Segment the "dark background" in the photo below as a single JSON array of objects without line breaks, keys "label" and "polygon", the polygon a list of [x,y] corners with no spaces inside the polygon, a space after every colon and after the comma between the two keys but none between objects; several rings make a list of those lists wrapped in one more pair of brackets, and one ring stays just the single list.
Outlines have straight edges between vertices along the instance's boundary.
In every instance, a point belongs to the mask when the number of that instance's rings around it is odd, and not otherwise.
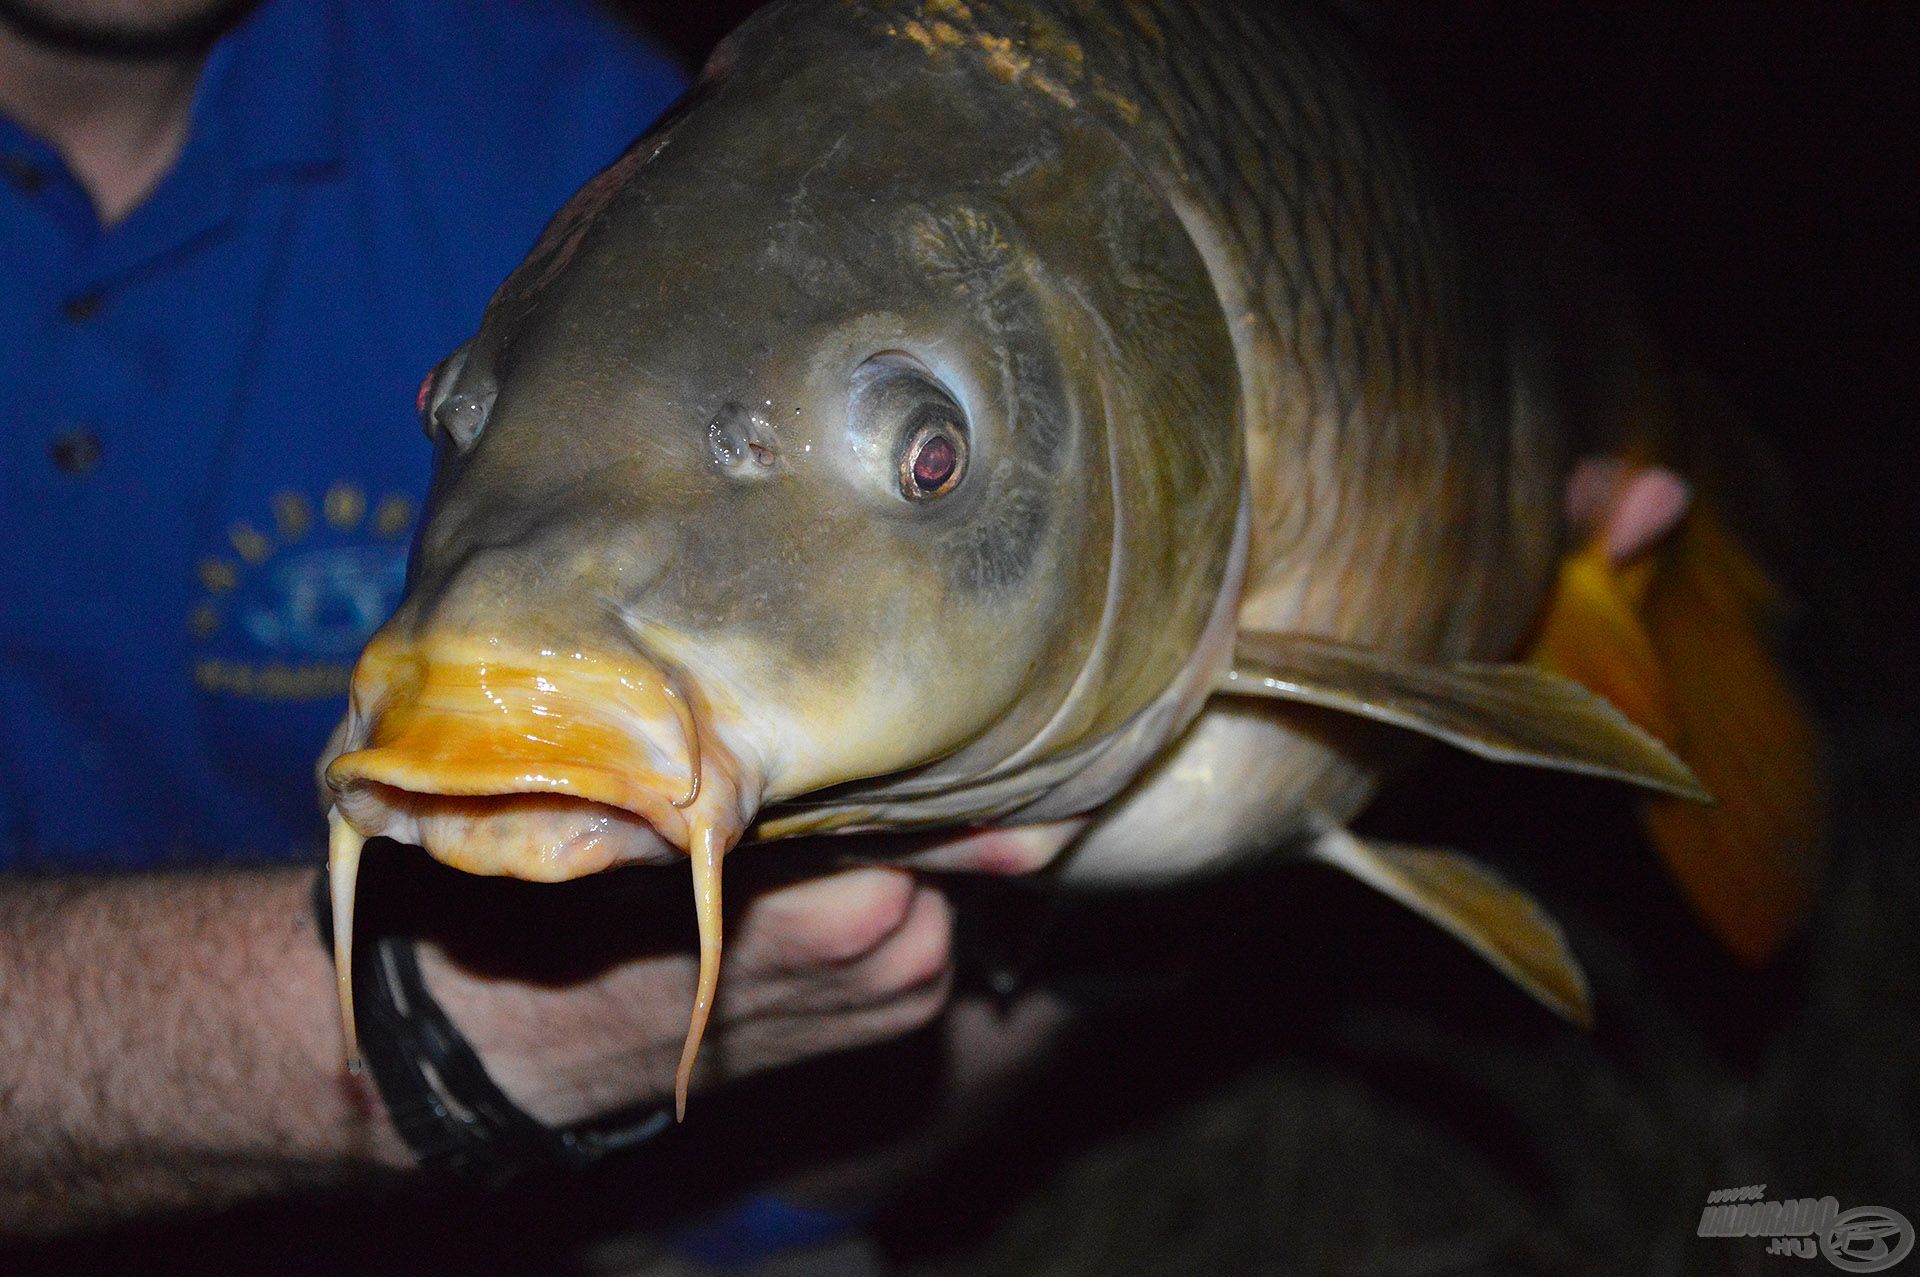
[{"label": "dark background", "polygon": [[[1553,1022],[1424,925],[1346,881],[1302,869],[1173,897],[1130,919],[1147,965],[1157,949],[1200,962],[1205,983],[1149,1014],[1118,1012],[951,1170],[901,1192],[879,1219],[889,1251],[918,1272],[1759,1273],[1793,1265],[1754,1241],[1692,1236],[1708,1190],[1765,1183],[1770,1197],[1830,1195],[1920,1216],[1920,782],[1916,481],[1915,129],[1918,10],[1902,3],[1546,4],[1511,1],[1351,3],[1343,9],[1401,103],[1431,127],[1483,127],[1589,219],[1670,350],[1719,386],[1767,444],[1761,540],[1792,604],[1785,647],[1831,745],[1834,868],[1810,925],[1770,971],[1742,971],[1705,939],[1635,836],[1625,807],[1604,789],[1446,760],[1371,817],[1378,829],[1480,849],[1564,916],[1598,989],[1600,1026],[1588,1037]],[[606,1198],[534,1187],[511,1204],[432,1197],[255,1208],[206,1224],[131,1231],[26,1257],[36,1268],[154,1270],[154,1256],[209,1272],[273,1263],[279,1272],[575,1272],[574,1244],[713,1191],[691,1152],[619,1171]],[[856,1140],[830,1068],[817,1081],[829,1132],[750,1093],[710,1120],[767,1132],[764,1166],[806,1155],[807,1139]],[[695,64],[749,4],[620,6]],[[892,1091],[852,1099],[854,1109],[893,1118],[929,1076],[926,1043],[910,1043],[870,1061]]]}]

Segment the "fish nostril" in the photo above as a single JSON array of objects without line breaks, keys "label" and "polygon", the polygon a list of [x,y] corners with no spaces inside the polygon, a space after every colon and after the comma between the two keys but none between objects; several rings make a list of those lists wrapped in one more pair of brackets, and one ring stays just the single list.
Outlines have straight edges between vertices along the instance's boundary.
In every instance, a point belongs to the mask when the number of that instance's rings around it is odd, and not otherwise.
[{"label": "fish nostril", "polygon": [[779,447],[772,425],[764,415],[752,411],[740,403],[730,401],[721,407],[707,425],[707,438],[713,461],[718,468],[736,477],[748,477],[771,470],[779,459]]}]

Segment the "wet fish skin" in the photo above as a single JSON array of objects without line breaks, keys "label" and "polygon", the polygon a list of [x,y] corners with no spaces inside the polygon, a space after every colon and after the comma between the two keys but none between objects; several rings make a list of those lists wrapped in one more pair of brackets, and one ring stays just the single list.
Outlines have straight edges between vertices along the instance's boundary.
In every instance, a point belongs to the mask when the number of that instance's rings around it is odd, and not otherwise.
[{"label": "wet fish skin", "polygon": [[[1539,333],[1515,321],[1513,280],[1424,164],[1361,69],[1315,20],[1278,5],[932,4],[897,6],[873,17],[876,28],[923,47],[930,61],[978,65],[1108,132],[1199,248],[1234,342],[1249,486],[1251,535],[1240,628],[1323,634],[1426,660],[1508,657],[1539,612],[1562,541],[1559,492],[1572,453]],[[1286,707],[1217,704],[1207,709],[1177,755],[1084,840],[1068,869],[1081,877],[1173,876],[1307,835],[1311,821],[1346,818],[1363,805],[1400,742]]]},{"label": "wet fish skin", "polygon": [[[1000,765],[1073,701],[1054,753],[1102,735],[1140,710],[1189,662],[1225,576],[1242,481],[1231,344],[1197,254],[1125,155],[1059,116],[1055,103],[994,80],[968,98],[911,43],[812,23],[800,12],[778,40],[741,53],[684,114],[574,206],[496,300],[458,380],[487,382],[505,349],[515,364],[470,455],[446,447],[408,602],[391,631],[465,633],[539,626],[547,644],[618,647],[621,628],[645,628],[706,687],[759,706],[789,706],[781,730],[816,745],[832,728],[831,773],[794,772],[766,795],[773,800],[945,756],[913,779],[922,788]],[[991,502],[901,514],[895,494],[850,509],[840,488],[858,457],[813,463],[814,430],[843,428],[847,368],[893,346],[919,351],[970,397],[977,431],[1002,430]],[[733,405],[762,414],[781,451],[769,474],[744,480],[715,471],[704,428]],[[1098,649],[1101,617],[1123,609],[1163,619],[1162,633]],[[1117,571],[1109,563],[1115,501],[1157,512],[1126,527]],[[816,152],[771,123],[811,107]],[[953,142],[929,151],[919,122],[958,115]],[[1133,426],[1170,411],[1184,422],[1171,442]],[[1126,419],[1102,438],[1094,412]],[[568,447],[541,447],[563,421]],[[981,734],[982,702],[1000,721]]]},{"label": "wet fish skin", "polygon": [[[1559,423],[1526,399],[1492,278],[1362,77],[1310,23],[1255,7],[1085,4],[857,4],[804,0],[763,10],[723,46],[687,104],[565,208],[433,387],[437,473],[405,603],[375,646],[432,654],[500,643],[506,665],[526,653],[623,654],[687,687],[703,731],[741,762],[706,821],[765,838],[830,829],[1053,821],[1129,795],[1081,841],[1074,873],[1131,879],[1179,873],[1298,839],[1363,804],[1383,763],[1377,737],[1282,705],[1207,705],[1238,629],[1319,634],[1425,661],[1508,654],[1540,606],[1558,537]],[[899,353],[958,396],[973,434],[974,482],[939,502],[905,506],[887,486],[887,424],[864,437],[853,371]],[[358,759],[395,689],[367,663],[343,746]],[[1180,750],[1144,785],[1135,777],[1186,729]]]},{"label": "wet fish skin", "polygon": [[[1285,699],[1288,676],[1228,681],[1239,636],[1255,636],[1262,667],[1285,674],[1289,635],[1363,649],[1369,687],[1456,688],[1469,739],[1552,740],[1533,760],[1685,789],[1685,767],[1591,698],[1525,688],[1492,698],[1467,666],[1449,680],[1374,678],[1381,668],[1509,658],[1541,610],[1560,548],[1569,423],[1556,409],[1541,335],[1516,321],[1509,286],[1350,61],[1310,20],[1252,5],[792,1],[766,8],[723,45],[687,102],[564,208],[427,395],[436,474],[403,605],[370,647],[326,776],[354,837],[390,832],[464,867],[547,878],[622,860],[693,856],[702,918],[702,987],[682,1083],[718,971],[719,857],[738,841],[837,830],[1044,826],[1022,845],[965,831],[926,862],[949,868],[1033,870],[1072,844],[1066,877],[1139,885],[1290,847],[1352,867],[1373,853],[1341,830],[1406,744],[1366,719],[1423,726],[1409,705],[1333,718]],[[1508,886],[1447,853],[1381,854],[1375,876],[1574,1015],[1585,988],[1552,925]],[[967,467],[933,496],[910,487],[911,444],[939,422]],[[588,717],[628,725],[605,758],[557,755],[555,725]],[[528,795],[559,795],[641,818],[548,820]],[[513,819],[475,820],[476,798]]]}]

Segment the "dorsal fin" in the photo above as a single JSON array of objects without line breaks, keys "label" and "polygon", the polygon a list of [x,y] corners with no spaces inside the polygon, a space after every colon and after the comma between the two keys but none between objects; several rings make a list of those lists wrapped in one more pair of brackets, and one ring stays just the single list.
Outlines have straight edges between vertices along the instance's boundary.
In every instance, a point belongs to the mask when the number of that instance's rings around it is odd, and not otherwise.
[{"label": "dorsal fin", "polygon": [[1541,1003],[1582,1027],[1591,1027],[1591,997],[1586,977],[1557,923],[1529,895],[1479,864],[1455,852],[1374,842],[1337,827],[1314,840],[1308,849],[1315,858],[1337,867],[1425,917],[1460,940]]},{"label": "dorsal fin", "polygon": [[1234,665],[1218,686],[1222,693],[1271,697],[1323,706],[1420,732],[1492,760],[1601,776],[1700,801],[1712,801],[1690,769],[1664,745],[1578,683],[1536,667],[1516,664],[1421,664],[1375,650],[1309,636],[1242,631],[1237,644]]}]

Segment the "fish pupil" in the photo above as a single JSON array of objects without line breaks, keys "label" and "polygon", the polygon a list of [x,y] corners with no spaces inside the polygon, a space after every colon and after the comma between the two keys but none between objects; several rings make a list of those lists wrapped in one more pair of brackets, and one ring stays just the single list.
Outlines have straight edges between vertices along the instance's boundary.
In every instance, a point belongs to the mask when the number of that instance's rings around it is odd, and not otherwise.
[{"label": "fish pupil", "polygon": [[957,460],[957,451],[951,438],[943,435],[933,435],[922,444],[915,457],[912,468],[913,481],[920,491],[930,493],[941,487],[953,474]]}]

